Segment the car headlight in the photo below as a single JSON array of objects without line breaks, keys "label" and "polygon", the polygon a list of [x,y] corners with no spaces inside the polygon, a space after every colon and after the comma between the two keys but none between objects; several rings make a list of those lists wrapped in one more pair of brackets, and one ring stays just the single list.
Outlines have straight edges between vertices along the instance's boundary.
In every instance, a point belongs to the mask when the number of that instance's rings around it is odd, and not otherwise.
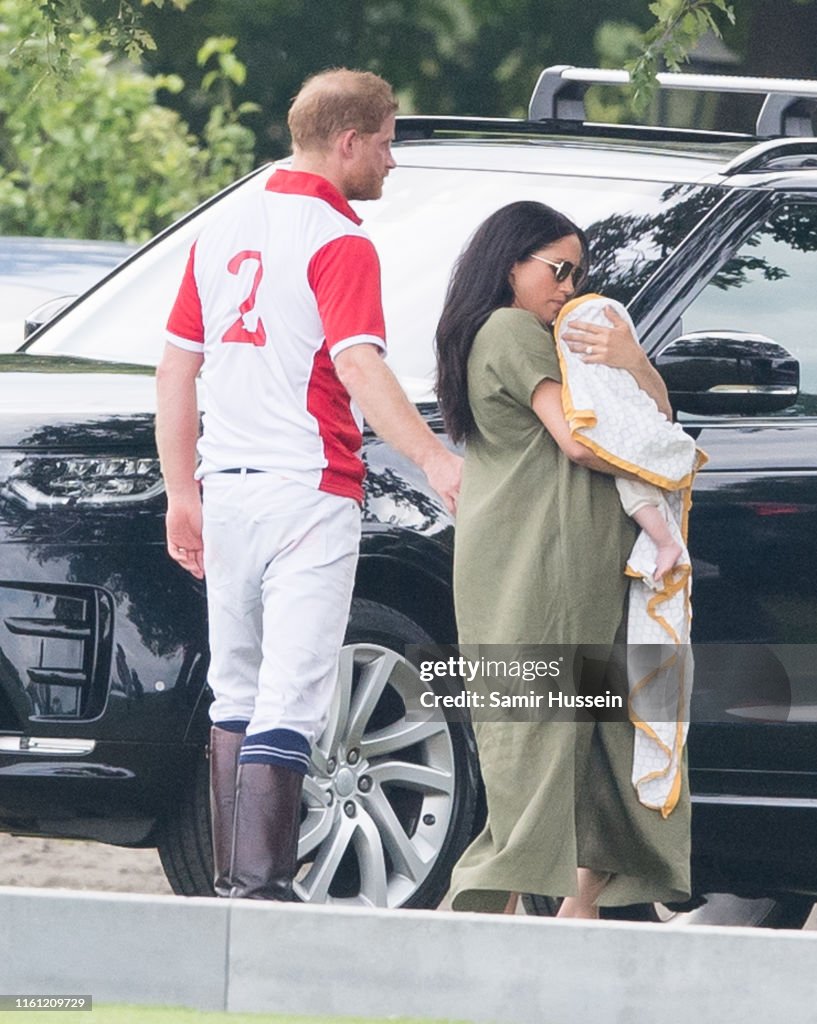
[{"label": "car headlight", "polygon": [[158,459],[115,456],[40,456],[19,454],[0,457],[0,493],[5,497],[22,503],[29,508],[66,506],[127,504],[152,498],[163,492],[163,483]]}]

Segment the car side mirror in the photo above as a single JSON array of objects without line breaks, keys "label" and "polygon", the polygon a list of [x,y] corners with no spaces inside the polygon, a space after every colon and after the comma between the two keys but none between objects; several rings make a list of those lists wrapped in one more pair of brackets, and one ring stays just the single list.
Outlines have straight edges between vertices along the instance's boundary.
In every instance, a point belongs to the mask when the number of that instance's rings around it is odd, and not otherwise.
[{"label": "car side mirror", "polygon": [[24,340],[26,340],[76,299],[76,295],[67,295],[51,298],[42,303],[29,313],[24,322]]},{"label": "car side mirror", "polygon": [[799,361],[784,348],[764,335],[738,331],[714,330],[689,333],[675,339],[658,353],[655,363],[667,386],[672,404],[675,410],[706,415],[761,414],[775,412],[792,406],[797,400],[799,388]]}]

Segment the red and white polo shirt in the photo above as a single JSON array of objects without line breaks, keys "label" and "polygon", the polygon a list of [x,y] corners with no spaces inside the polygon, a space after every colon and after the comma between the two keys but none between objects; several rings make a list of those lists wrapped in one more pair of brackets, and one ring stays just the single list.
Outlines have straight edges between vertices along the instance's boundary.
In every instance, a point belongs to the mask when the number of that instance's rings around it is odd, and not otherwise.
[{"label": "red and white polo shirt", "polygon": [[203,433],[199,443],[200,475],[240,466],[271,471],[332,493],[362,501],[361,417],[334,371],[333,360],[344,348],[367,342],[385,350],[385,330],[380,294],[380,269],[376,251],[346,199],[330,182],[316,175],[277,169],[262,194],[249,196],[228,215],[207,226],[191,249],[184,277],[167,326],[167,341],[185,349],[203,353]]}]

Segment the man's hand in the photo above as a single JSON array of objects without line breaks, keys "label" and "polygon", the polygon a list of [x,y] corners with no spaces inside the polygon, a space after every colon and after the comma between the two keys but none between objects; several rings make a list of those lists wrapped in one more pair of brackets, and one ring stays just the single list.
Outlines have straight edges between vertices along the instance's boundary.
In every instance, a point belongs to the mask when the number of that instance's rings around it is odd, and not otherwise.
[{"label": "man's hand", "polygon": [[197,579],[204,579],[202,528],[202,512],[200,498],[197,491],[184,501],[177,500],[169,502],[166,521],[167,548],[170,556]]},{"label": "man's hand", "polygon": [[194,477],[196,466],[196,441],[198,436],[199,422],[196,393],[196,378],[203,361],[203,356],[168,344],[157,370],[157,400],[156,437],[168,503],[166,522],[167,549],[171,557],[198,579],[203,579],[202,510],[200,488]]},{"label": "man's hand", "polygon": [[462,459],[448,450],[422,419],[416,408],[407,398],[396,378],[381,357],[380,352],[372,344],[358,344],[341,351],[335,361],[335,368],[341,382],[361,410],[366,420],[379,437],[410,459],[424,471],[432,487],[440,495],[449,511],[454,515],[460,484]]},{"label": "man's hand", "polygon": [[441,446],[427,461],[422,467],[431,485],[443,500],[449,512],[455,516],[461,481],[463,459],[459,456]]}]

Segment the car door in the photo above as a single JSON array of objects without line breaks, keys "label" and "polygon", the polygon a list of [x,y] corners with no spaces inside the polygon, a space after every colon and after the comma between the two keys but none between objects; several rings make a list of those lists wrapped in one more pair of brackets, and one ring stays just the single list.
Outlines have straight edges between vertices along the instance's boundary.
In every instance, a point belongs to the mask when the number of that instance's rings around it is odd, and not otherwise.
[{"label": "car door", "polygon": [[[689,240],[688,249],[697,255],[698,276],[665,304],[661,323],[673,325],[650,350],[655,358],[679,334],[741,332],[764,336],[782,346],[799,361],[800,387],[795,404],[764,415],[678,416],[711,460],[697,478],[690,522],[690,543],[694,565],[694,626],[696,669],[690,745],[694,790],[775,801],[809,797],[817,782],[817,676],[814,641],[817,634],[817,247],[817,194],[811,191],[758,191],[729,200],[706,227],[707,244]],[[679,252],[673,263],[684,266],[684,252]]]}]

